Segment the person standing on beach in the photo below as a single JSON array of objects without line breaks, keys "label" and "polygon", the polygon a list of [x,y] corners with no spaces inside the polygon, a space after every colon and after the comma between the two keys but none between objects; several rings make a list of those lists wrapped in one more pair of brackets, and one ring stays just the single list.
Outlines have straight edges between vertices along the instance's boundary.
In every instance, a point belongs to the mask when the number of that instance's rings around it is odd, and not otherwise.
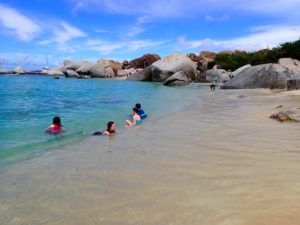
[{"label": "person standing on beach", "polygon": [[138,110],[136,107],[132,109],[133,113],[133,116],[132,117],[133,121],[127,120],[126,120],[125,124],[126,122],[126,127],[134,126],[136,125],[140,125],[141,123],[141,118],[139,114],[138,115]]}]

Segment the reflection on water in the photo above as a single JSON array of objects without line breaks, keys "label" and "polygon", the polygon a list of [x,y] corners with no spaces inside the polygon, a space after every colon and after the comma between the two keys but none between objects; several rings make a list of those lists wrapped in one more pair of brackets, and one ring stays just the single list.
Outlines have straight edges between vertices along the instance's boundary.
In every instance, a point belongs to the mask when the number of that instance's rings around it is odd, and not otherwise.
[{"label": "reflection on water", "polygon": [[300,224],[300,155],[299,124],[281,124],[267,117],[278,110],[277,106],[282,105],[281,111],[292,110],[296,119],[300,116],[299,96],[290,96],[283,93],[271,93],[267,91],[224,91],[210,92],[199,90],[189,108],[178,113],[154,121],[148,118],[140,128],[121,129],[118,135],[112,138],[102,137],[90,137],[75,146],[68,146],[42,155],[2,170],[0,174],[0,217],[3,224],[112,224],[160,224],[231,225]]}]

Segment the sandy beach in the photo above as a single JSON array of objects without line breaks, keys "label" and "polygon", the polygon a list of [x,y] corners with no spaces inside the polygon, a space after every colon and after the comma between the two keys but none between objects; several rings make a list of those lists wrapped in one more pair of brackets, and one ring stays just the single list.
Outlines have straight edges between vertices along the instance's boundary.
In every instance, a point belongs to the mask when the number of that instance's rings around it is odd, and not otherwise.
[{"label": "sandy beach", "polygon": [[100,138],[90,137],[75,145],[70,145],[32,157],[32,158],[0,170],[0,212],[1,224],[11,225],[30,224],[46,224],[57,225],[66,224],[79,225],[104,224],[108,225],[121,224],[150,224],[241,225],[297,225],[300,220],[300,156],[299,123],[282,123],[269,119],[270,114],[287,110],[293,118],[300,120],[299,91],[287,92],[274,92],[267,90],[237,90],[209,92],[208,87],[196,93],[195,100],[185,110],[160,118],[154,116],[143,123],[141,127],[126,130],[122,128],[117,136]]}]

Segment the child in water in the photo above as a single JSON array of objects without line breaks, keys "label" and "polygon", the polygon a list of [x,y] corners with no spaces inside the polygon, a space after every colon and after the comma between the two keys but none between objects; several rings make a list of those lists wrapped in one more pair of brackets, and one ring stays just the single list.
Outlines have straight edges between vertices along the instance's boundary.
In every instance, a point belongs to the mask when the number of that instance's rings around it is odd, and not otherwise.
[{"label": "child in water", "polygon": [[60,117],[57,116],[53,118],[53,124],[49,126],[47,130],[46,129],[46,133],[55,134],[56,134],[60,133],[64,131],[64,128],[61,123]]},{"label": "child in water", "polygon": [[114,122],[113,121],[109,121],[107,124],[107,129],[103,131],[102,132],[98,131],[93,134],[94,136],[99,135],[110,135],[116,133],[116,127]]},{"label": "child in water", "polygon": [[132,109],[133,113],[133,121],[127,120],[126,121],[126,127],[128,127],[136,125],[140,125],[141,123],[141,118],[139,114],[138,115],[138,110],[136,107]]},{"label": "child in water", "polygon": [[140,115],[141,119],[145,119],[147,116],[147,112],[146,114],[142,108],[141,109],[141,104],[140,103],[136,103],[136,106],[135,106],[138,110],[138,114]]}]

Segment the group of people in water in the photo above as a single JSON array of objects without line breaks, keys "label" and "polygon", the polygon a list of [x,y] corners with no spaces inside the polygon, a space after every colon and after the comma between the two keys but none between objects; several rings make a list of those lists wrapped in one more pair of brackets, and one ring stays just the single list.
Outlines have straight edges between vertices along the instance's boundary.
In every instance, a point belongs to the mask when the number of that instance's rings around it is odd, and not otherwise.
[{"label": "group of people in water", "polygon": [[[139,103],[138,102],[132,110],[133,114],[132,115],[132,120],[127,120],[125,121],[125,125],[126,127],[137,126],[141,124],[142,123],[142,119],[144,119],[148,116],[147,115],[142,108],[141,104]],[[53,118],[53,124],[48,127],[46,131],[46,133],[53,134],[57,134],[61,133],[65,131],[63,125],[62,126],[60,117],[57,116]],[[110,135],[116,133],[116,127],[114,122],[113,121],[109,121],[107,124],[107,129],[103,131],[98,131],[93,133],[94,136],[101,135]]]}]

